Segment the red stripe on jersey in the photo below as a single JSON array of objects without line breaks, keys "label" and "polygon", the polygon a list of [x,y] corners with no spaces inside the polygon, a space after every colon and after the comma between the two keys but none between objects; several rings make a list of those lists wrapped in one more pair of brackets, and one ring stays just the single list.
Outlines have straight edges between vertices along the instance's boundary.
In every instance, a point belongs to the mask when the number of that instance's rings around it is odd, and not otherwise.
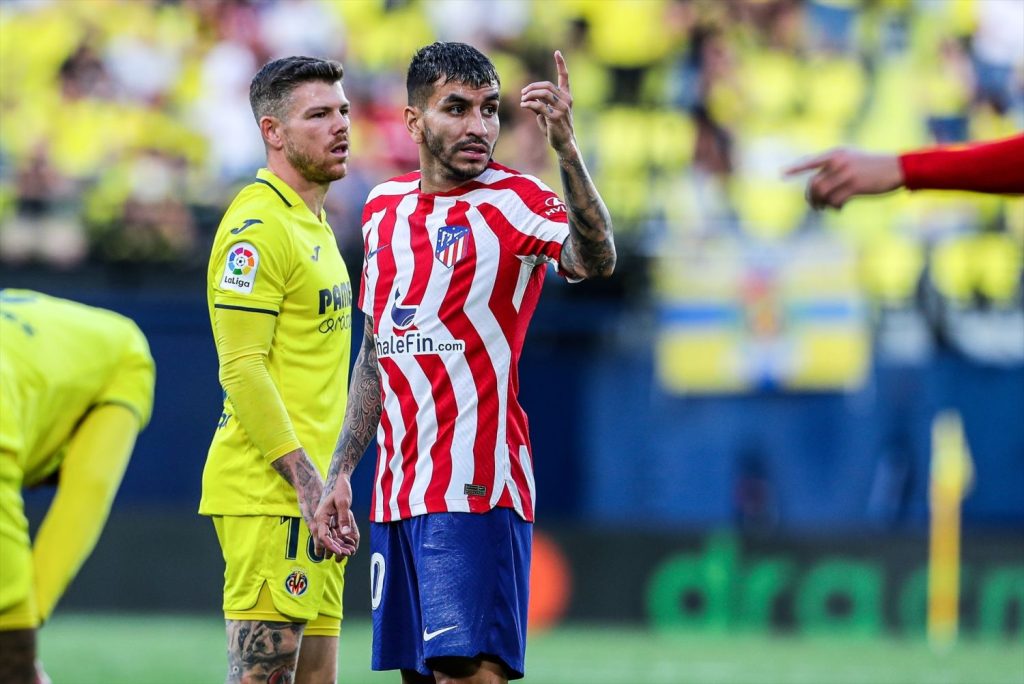
[{"label": "red stripe on jersey", "polygon": [[386,411],[381,412],[381,426],[385,441],[378,448],[377,480],[380,484],[381,500],[376,501],[376,486],[374,490],[374,496],[371,500],[373,508],[370,510],[375,511],[379,505],[383,510],[383,521],[391,520],[390,507],[393,479],[393,475],[388,465],[394,453],[393,437],[393,427]]},{"label": "red stripe on jersey", "polygon": [[[419,429],[418,415],[422,407],[416,405],[415,393],[407,378],[399,370],[395,372],[396,382],[391,384],[400,404],[403,420],[408,429],[401,444],[403,481],[398,493],[398,503],[401,519],[411,516],[410,497],[416,476],[416,466],[418,458],[425,457],[418,453],[419,447],[418,441]],[[410,242],[414,259],[413,271],[408,292],[403,295],[404,305],[419,305],[422,301],[432,266],[433,253],[426,227],[426,217],[433,211],[434,201],[430,196],[420,196],[415,211],[409,218]],[[401,382],[397,381],[400,376]]]},{"label": "red stripe on jersey", "polygon": [[[437,426],[437,436],[430,448],[431,474],[424,496],[424,502],[429,511],[446,509],[445,495],[452,477],[452,463],[451,446],[454,440],[455,417],[458,412],[453,386],[447,370],[440,358],[434,355],[418,355],[416,359],[426,378],[430,379],[435,422]],[[434,209],[434,199],[425,197],[420,199],[416,212],[409,219],[411,248],[414,255],[414,277],[406,302],[421,304],[434,262],[434,252],[426,226],[426,218]]]},{"label": "red stripe on jersey", "polygon": [[553,197],[561,201],[554,192],[542,188],[530,179],[525,177],[519,172],[492,161],[489,167],[512,175],[511,178],[504,179],[488,186],[497,189],[512,189],[531,210],[549,220],[562,223],[567,223],[568,219],[567,211],[558,212],[549,217],[545,212],[549,207],[547,203],[548,199]]},{"label": "red stripe on jersey", "polygon": [[[385,439],[379,450],[378,457],[383,513],[385,521],[391,519],[390,507],[394,477],[388,465],[395,452],[393,437],[394,432],[387,410],[382,410],[381,418]],[[393,252],[385,249],[377,254],[379,272],[376,290],[372,294],[374,298],[373,304],[374,328],[375,333],[379,330],[380,322],[387,310],[388,297],[394,282],[396,271],[396,266]],[[382,206],[386,211],[378,227],[378,245],[388,244],[393,238],[397,217],[397,205],[401,198],[392,197],[390,203]],[[390,374],[396,371],[394,364],[386,364],[387,359],[377,359],[380,368]],[[387,390],[382,386],[382,407]]]},{"label": "red stripe on jersey", "polygon": [[452,478],[452,457],[451,450],[454,439],[455,417],[458,412],[453,384],[444,364],[437,355],[424,355],[416,358],[426,377],[431,378],[431,390],[434,400],[437,425],[437,436],[429,451],[432,464],[432,474],[424,496],[424,502],[428,511],[438,511],[447,509],[445,497]]},{"label": "red stripe on jersey", "polygon": [[[507,428],[510,434],[521,434],[522,444],[526,445],[531,459],[534,455],[529,440],[528,416],[518,403],[518,363],[529,323],[537,306],[547,272],[547,267],[538,267],[532,273],[520,306],[520,325],[515,343],[515,357],[510,376],[510,395],[509,405],[515,404],[519,412],[510,416],[510,426]],[[533,521],[534,515],[532,497],[526,487],[521,487],[523,494],[524,519]],[[527,480],[518,457],[518,449],[513,462],[513,476],[517,480],[521,474],[524,484]],[[531,465],[531,473],[536,471]]]},{"label": "red stripe on jersey", "polygon": [[508,443],[512,477],[518,488],[522,505],[524,518],[529,521],[533,521],[534,515],[531,486],[520,457],[519,445],[525,446],[530,459],[533,453],[530,442],[527,416],[518,401],[518,365],[529,324],[535,311],[547,272],[546,265],[540,265],[532,270],[517,314],[515,330],[509,341],[511,357],[506,415],[506,438]]},{"label": "red stripe on jersey", "polygon": [[420,196],[415,210],[409,217],[410,242],[414,258],[414,269],[410,282],[409,289],[403,298],[404,305],[419,305],[422,301],[433,265],[434,254],[426,226],[427,216],[434,210],[434,199],[430,196]]},{"label": "red stripe on jersey", "polygon": [[568,223],[567,211],[555,212],[549,216],[547,211],[553,207],[546,203],[552,198],[562,202],[553,191],[543,188],[538,183],[518,172],[493,162],[487,168],[511,174],[511,176],[486,183],[478,180],[471,181],[448,191],[436,193],[435,197],[450,197],[462,195],[478,189],[509,190],[515,193],[529,210],[535,214],[553,222]]},{"label": "red stripe on jersey", "polygon": [[[489,301],[489,307],[498,322],[510,351],[510,396],[514,397],[518,390],[517,368],[522,346],[532,313],[532,309],[516,309],[513,301],[520,271],[524,263],[512,252],[502,250],[499,255],[498,275],[495,279],[495,286]],[[488,224],[495,233],[500,236],[501,226],[508,224],[502,215],[492,207],[488,207],[494,211],[482,213]],[[515,412],[523,413],[517,402],[507,404],[507,416],[512,417]],[[530,278],[531,283],[539,275],[542,282],[546,268],[542,267],[533,269]],[[514,435],[506,434],[509,440],[516,438],[516,444],[529,444],[523,434]]]},{"label": "red stripe on jersey", "polygon": [[[520,466],[517,466],[519,445],[529,446],[528,434],[519,427],[525,424],[525,415],[516,398],[518,386],[517,369],[522,343],[532,313],[529,309],[523,316],[516,309],[514,303],[515,292],[524,263],[514,253],[503,249],[499,251],[497,272],[488,306],[498,323],[510,350],[509,373],[509,386],[506,397],[505,439],[511,465],[510,472],[523,505],[524,517],[532,521],[532,508],[529,488]],[[494,207],[488,207],[494,211],[483,215],[495,235],[501,235],[501,224],[507,223]],[[500,507],[514,508],[514,502],[507,488],[495,504]],[[531,273],[531,279],[536,271],[544,272],[546,268],[538,268]],[[500,223],[497,227],[492,219],[500,219]]]},{"label": "red stripe on jersey", "polygon": [[[466,360],[472,374],[476,388],[477,433],[474,442],[474,474],[472,483],[486,487],[489,495],[494,485],[494,465],[498,426],[497,379],[484,342],[465,312],[465,306],[477,266],[477,250],[470,250],[453,275],[446,296],[438,313],[442,323],[450,330],[454,338],[464,340],[466,347]],[[470,225],[466,215],[470,205],[457,201],[448,214],[447,225]],[[486,512],[489,508],[489,496],[469,496],[468,503],[471,512]],[[446,419],[454,420],[454,413]]]},{"label": "red stripe on jersey", "polygon": [[499,208],[487,203],[482,203],[477,208],[501,242],[508,250],[515,254],[536,256],[543,255],[556,259],[560,257],[561,244],[556,242],[542,240],[538,238],[524,234],[514,227],[506,218]]},{"label": "red stripe on jersey", "polygon": [[[411,516],[409,497],[415,478],[416,455],[418,447],[418,432],[417,411],[413,390],[407,379],[393,359],[381,359],[382,366],[387,370],[389,386],[392,394],[398,398],[402,420],[406,430],[399,447],[401,458],[402,481],[397,493],[397,502],[400,520]],[[390,520],[386,508],[385,517]]]},{"label": "red stripe on jersey", "polygon": [[[360,308],[365,310],[365,297],[371,294],[375,297],[372,304],[375,327],[373,332],[379,331],[379,322],[386,311],[396,272],[394,256],[390,249],[382,249],[375,257],[378,261],[379,274],[375,291],[371,293],[366,293],[366,278],[365,267],[360,296]],[[401,198],[392,196],[390,204],[381,208],[387,210],[382,218],[377,230],[378,234],[378,246],[388,245],[393,239],[395,226],[397,221],[397,206]],[[381,287],[381,282],[386,283],[386,287]]]}]

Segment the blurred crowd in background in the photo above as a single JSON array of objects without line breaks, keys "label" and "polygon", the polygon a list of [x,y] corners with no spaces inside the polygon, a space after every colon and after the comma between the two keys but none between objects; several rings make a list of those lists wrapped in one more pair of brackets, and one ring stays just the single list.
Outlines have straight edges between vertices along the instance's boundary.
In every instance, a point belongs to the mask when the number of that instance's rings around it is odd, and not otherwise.
[{"label": "blurred crowd in background", "polygon": [[[333,189],[328,212],[347,254],[357,239],[360,207],[367,189],[382,178],[414,168],[417,160],[402,123],[405,66],[415,49],[436,39],[472,42],[493,57],[503,81],[505,102],[499,160],[558,185],[551,158],[530,118],[515,107],[517,89],[533,80],[554,78],[553,48],[564,50],[570,67],[579,140],[613,215],[623,251],[642,257],[668,254],[693,240],[726,235],[754,241],[783,241],[800,231],[824,228],[866,248],[896,241],[863,284],[881,299],[904,296],[909,273],[877,273],[877,269],[920,270],[918,245],[977,231],[1024,238],[1024,209],[1019,201],[954,197],[861,203],[837,215],[808,214],[799,183],[781,179],[780,168],[802,155],[842,143],[894,151],[926,144],[989,138],[1019,130],[1024,122],[1024,8],[1015,0],[38,0],[5,0],[0,6],[0,212],[3,261],[9,263],[40,262],[59,269],[88,262],[161,264],[187,268],[201,263],[225,202],[265,159],[246,96],[251,75],[267,60],[291,54],[309,54],[342,60],[354,118],[352,175]],[[963,287],[994,299],[1008,297],[1012,279],[1003,275],[942,284],[958,296]],[[971,257],[1008,259],[987,242]]]},{"label": "blurred crowd in background", "polygon": [[[326,209],[351,268],[361,261],[359,226],[362,201],[374,183],[417,167],[416,151],[403,126],[405,68],[415,49],[434,40],[470,41],[493,57],[504,82],[503,130],[496,159],[560,187],[552,157],[528,112],[517,107],[515,93],[528,82],[554,78],[553,48],[568,55],[578,133],[588,163],[615,220],[622,267],[605,294],[655,309],[659,372],[664,385],[678,391],[726,391],[770,385],[817,388],[856,387],[868,366],[870,329],[877,333],[880,353],[901,362],[924,357],[937,336],[989,363],[1024,363],[1021,281],[1024,200],[943,193],[856,202],[839,213],[808,211],[800,181],[781,178],[781,168],[802,156],[846,143],[883,151],[998,137],[1024,128],[1024,0],[6,0],[0,7],[0,255],[6,265],[33,263],[60,270],[92,265],[133,273],[143,285],[147,272],[201,274],[218,218],[232,195],[264,162],[264,150],[248,104],[248,81],[263,63],[283,55],[309,54],[342,60],[353,113],[353,160],[349,177],[333,186]],[[802,342],[791,335],[799,327],[813,331]]]},{"label": "blurred crowd in background", "polygon": [[[515,106],[518,88],[534,80],[555,78],[551,50],[561,48],[569,61],[579,141],[615,221],[622,263],[610,294],[660,305],[666,320],[678,319],[679,305],[708,299],[706,287],[675,276],[699,271],[702,262],[740,273],[722,284],[728,299],[740,300],[755,336],[770,336],[779,316],[764,315],[766,298],[789,287],[775,275],[799,251],[815,263],[832,262],[842,297],[854,302],[853,329],[864,317],[884,326],[880,313],[915,311],[921,320],[991,309],[1020,323],[1021,244],[1024,240],[1024,200],[945,194],[857,202],[840,213],[818,214],[807,210],[800,182],[781,178],[780,168],[806,154],[849,143],[882,151],[997,137],[1024,128],[1024,2],[1013,0],[4,0],[0,7],[0,257],[5,265],[38,264],[58,270],[102,264],[136,272],[201,272],[213,232],[228,200],[265,160],[248,102],[248,81],[263,63],[283,55],[308,54],[339,59],[346,67],[345,87],[353,106],[353,159],[350,176],[332,188],[327,211],[349,265],[360,263],[359,224],[362,200],[376,182],[416,167],[416,151],[403,126],[405,68],[415,49],[436,39],[471,42],[492,56],[504,81],[503,133],[495,156],[558,187],[557,173],[531,117]],[[676,367],[671,346],[661,368],[666,384],[684,389],[714,389],[699,370]],[[847,342],[840,354],[850,368],[818,384],[856,384],[863,364],[863,345]],[[1011,335],[976,349],[985,359],[1024,361],[1024,343]],[[923,335],[911,316],[902,316],[892,353],[911,353]],[[962,325],[941,320],[955,338]]]}]

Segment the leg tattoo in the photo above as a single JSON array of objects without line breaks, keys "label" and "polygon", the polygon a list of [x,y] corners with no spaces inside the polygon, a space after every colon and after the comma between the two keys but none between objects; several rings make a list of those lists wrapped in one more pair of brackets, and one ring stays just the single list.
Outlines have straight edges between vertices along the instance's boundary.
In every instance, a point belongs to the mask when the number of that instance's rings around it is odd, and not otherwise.
[{"label": "leg tattoo", "polygon": [[304,624],[280,622],[227,620],[228,648],[228,667],[227,684],[293,684]]},{"label": "leg tattoo", "polygon": [[0,682],[15,684],[32,684],[35,680],[36,638],[36,630],[32,629],[20,630],[0,631]]}]

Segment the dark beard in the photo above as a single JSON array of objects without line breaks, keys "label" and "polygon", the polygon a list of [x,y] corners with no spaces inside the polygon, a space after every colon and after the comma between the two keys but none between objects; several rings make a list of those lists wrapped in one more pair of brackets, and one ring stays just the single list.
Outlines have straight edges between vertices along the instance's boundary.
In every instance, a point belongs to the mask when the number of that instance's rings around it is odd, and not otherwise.
[{"label": "dark beard", "polygon": [[314,162],[312,158],[300,151],[293,148],[290,144],[286,143],[285,148],[285,152],[287,160],[300,174],[304,178],[312,183],[325,184],[338,180],[344,176],[328,172],[326,169]]},{"label": "dark beard", "polygon": [[453,164],[452,160],[458,151],[457,149],[453,149],[449,152],[444,149],[442,141],[433,135],[429,128],[424,128],[426,145],[432,155],[444,168],[449,179],[459,181],[468,181],[477,177],[482,172],[469,169],[460,169]]}]

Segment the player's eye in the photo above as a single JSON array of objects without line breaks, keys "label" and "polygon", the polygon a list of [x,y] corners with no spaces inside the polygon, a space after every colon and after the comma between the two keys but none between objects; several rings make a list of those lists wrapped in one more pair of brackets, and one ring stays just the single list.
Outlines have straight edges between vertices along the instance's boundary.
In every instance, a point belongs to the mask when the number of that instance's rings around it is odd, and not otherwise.
[{"label": "player's eye", "polygon": [[488,105],[482,109],[483,113],[487,116],[492,116],[496,114],[498,110],[497,106]]}]

